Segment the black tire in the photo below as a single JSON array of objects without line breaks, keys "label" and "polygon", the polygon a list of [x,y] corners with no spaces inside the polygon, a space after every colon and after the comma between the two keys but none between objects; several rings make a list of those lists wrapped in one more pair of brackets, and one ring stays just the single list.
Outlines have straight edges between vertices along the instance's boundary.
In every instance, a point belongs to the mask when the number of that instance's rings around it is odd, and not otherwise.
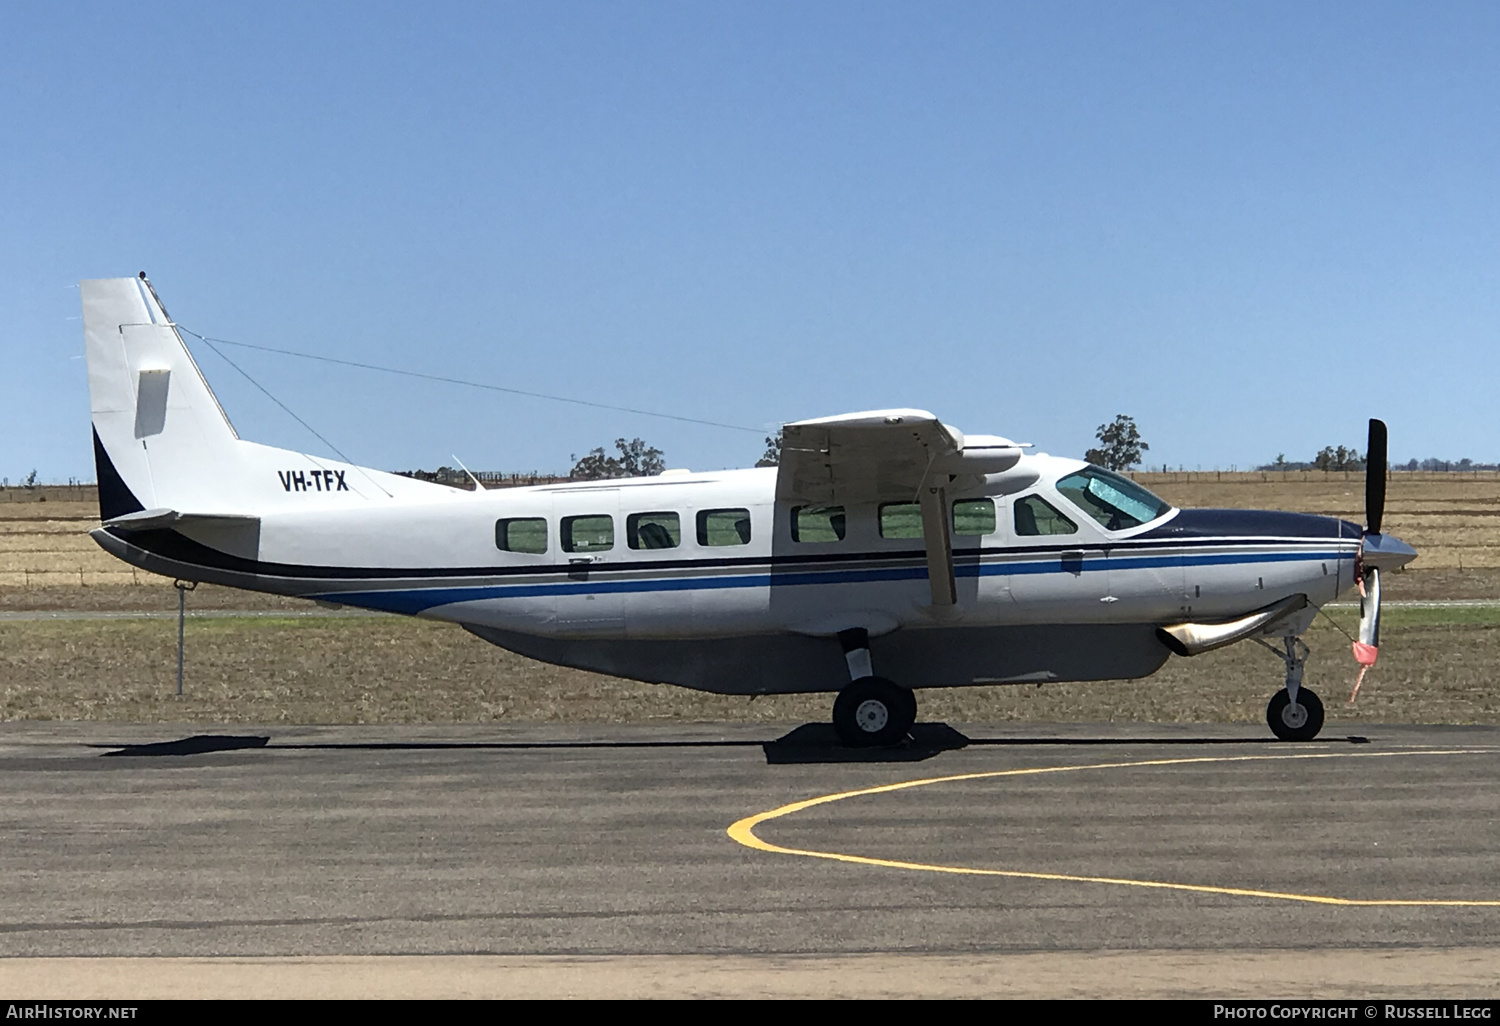
[{"label": "black tire", "polygon": [[833,723],[840,740],[849,747],[880,747],[898,744],[905,739],[916,718],[917,705],[914,693],[884,678],[870,676],[853,681],[840,692],[834,704]]},{"label": "black tire", "polygon": [[1285,688],[1273,696],[1267,706],[1266,717],[1272,732],[1280,739],[1286,741],[1309,741],[1315,738],[1321,730],[1324,723],[1324,708],[1317,694],[1307,687],[1300,687],[1298,694],[1298,703],[1305,711],[1305,719],[1289,714],[1290,698]]}]

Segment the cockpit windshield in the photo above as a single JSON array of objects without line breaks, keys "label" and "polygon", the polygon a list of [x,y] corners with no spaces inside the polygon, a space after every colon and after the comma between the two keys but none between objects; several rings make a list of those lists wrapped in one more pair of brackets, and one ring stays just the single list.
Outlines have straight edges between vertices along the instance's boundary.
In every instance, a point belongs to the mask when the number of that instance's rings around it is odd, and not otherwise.
[{"label": "cockpit windshield", "polygon": [[1108,530],[1115,531],[1133,528],[1162,516],[1171,510],[1171,505],[1129,479],[1095,466],[1090,466],[1058,481],[1056,487],[1062,495]]}]

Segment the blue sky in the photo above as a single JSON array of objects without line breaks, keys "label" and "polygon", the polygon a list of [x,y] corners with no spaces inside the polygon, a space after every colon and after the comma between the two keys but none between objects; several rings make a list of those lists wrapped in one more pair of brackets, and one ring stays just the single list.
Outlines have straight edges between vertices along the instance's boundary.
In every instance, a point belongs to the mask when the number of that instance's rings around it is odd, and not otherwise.
[{"label": "blue sky", "polygon": [[[0,475],[93,478],[76,281],[148,271],[174,318],[202,334],[748,426],[752,433],[699,427],[230,350],[237,363],[358,462],[394,470],[462,461],[491,470],[566,470],[570,454],[638,435],[694,470],[751,464],[777,422],[867,408],[921,406],[968,431],[1003,434],[1055,453],[1080,454],[1116,412],[1135,416],[1156,464],[1238,467],[1362,441],[1367,416],[1390,422],[1392,457],[1500,457],[1493,397],[1500,363],[1500,5],[1477,3],[551,3],[8,5],[0,83],[0,353]],[[198,348],[200,363],[244,438],[318,452],[327,450],[212,353]]]}]

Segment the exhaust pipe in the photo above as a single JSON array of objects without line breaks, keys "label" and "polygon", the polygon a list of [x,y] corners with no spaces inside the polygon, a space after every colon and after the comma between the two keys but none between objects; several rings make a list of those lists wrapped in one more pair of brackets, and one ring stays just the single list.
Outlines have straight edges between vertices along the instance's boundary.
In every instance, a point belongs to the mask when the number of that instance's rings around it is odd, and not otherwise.
[{"label": "exhaust pipe", "polygon": [[1297,594],[1232,621],[1212,624],[1184,623],[1159,627],[1156,632],[1158,639],[1173,652],[1182,656],[1191,656],[1222,647],[1247,638],[1273,623],[1306,607],[1308,600],[1306,594]]}]

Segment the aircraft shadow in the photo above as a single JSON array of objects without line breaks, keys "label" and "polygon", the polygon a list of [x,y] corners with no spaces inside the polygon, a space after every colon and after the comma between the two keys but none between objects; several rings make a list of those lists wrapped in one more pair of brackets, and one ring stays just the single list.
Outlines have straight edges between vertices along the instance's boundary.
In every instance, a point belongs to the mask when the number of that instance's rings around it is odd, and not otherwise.
[{"label": "aircraft shadow", "polygon": [[944,723],[918,723],[913,725],[906,740],[896,746],[877,748],[854,748],[843,745],[832,725],[827,723],[809,723],[798,727],[780,738],[762,745],[768,764],[846,763],[851,762],[901,762],[922,761],[946,751],[961,749],[972,743],[965,735]]},{"label": "aircraft shadow", "polygon": [[[176,757],[265,748],[322,751],[381,751],[603,749],[607,750],[760,747],[770,765],[865,762],[920,762],[942,753],[972,746],[1075,746],[1138,745],[1202,746],[1219,745],[1261,746],[1282,744],[1274,738],[1173,737],[1167,738],[1069,738],[1049,737],[971,738],[944,723],[916,723],[904,743],[886,748],[853,748],[843,745],[830,723],[807,723],[774,740],[616,741],[456,742],[431,741],[409,742],[292,742],[272,744],[269,735],[196,735],[168,741],[120,745],[90,745],[110,749],[101,754],[108,757]],[[1348,737],[1319,739],[1328,744],[1366,744],[1369,739],[1352,734]]]},{"label": "aircraft shadow", "polygon": [[[763,746],[769,764],[857,762],[894,762],[921,761],[942,753],[972,746],[1020,747],[1031,746],[1080,746],[1157,745],[1182,746],[1234,745],[1259,747],[1284,743],[1272,737],[1230,738],[1197,736],[1126,738],[1086,737],[1082,738],[1050,737],[971,738],[945,723],[916,723],[903,744],[887,748],[850,748],[842,745],[830,723],[808,723]],[[1366,744],[1369,740],[1359,736],[1321,739],[1326,743]]]},{"label": "aircraft shadow", "polygon": [[690,748],[737,747],[760,747],[764,742],[748,740],[654,741],[470,742],[423,741],[419,742],[280,742],[272,744],[267,736],[197,735],[176,740],[141,744],[111,745],[96,744],[88,747],[112,749],[101,754],[108,756],[179,756],[258,748],[316,751],[489,750]]},{"label": "aircraft shadow", "polygon": [[[1249,746],[1278,746],[1286,743],[1272,736],[1239,738],[1201,737],[1182,737],[1042,738],[993,738],[969,739],[968,744],[980,746],[1102,746],[1137,745],[1192,746],[1230,745]],[[1356,734],[1343,737],[1321,737],[1304,744],[1369,744],[1368,738]]]},{"label": "aircraft shadow", "polygon": [[189,737],[168,741],[118,746],[90,746],[95,747],[109,747],[113,750],[104,752],[103,756],[183,756],[266,747],[271,739],[266,736],[195,735]]}]

